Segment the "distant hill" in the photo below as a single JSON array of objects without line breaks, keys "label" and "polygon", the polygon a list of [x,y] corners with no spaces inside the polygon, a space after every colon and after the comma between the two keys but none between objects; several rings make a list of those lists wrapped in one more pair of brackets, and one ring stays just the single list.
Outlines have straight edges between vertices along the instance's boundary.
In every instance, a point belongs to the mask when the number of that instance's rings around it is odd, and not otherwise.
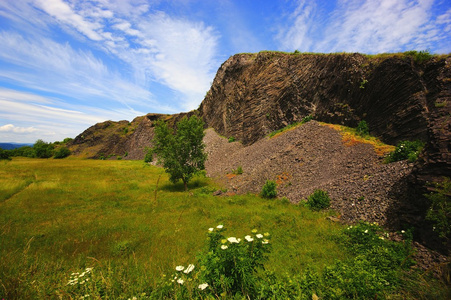
[{"label": "distant hill", "polygon": [[33,144],[17,143],[0,143],[0,148],[2,148],[4,150],[9,150],[18,148],[26,146],[33,146]]}]

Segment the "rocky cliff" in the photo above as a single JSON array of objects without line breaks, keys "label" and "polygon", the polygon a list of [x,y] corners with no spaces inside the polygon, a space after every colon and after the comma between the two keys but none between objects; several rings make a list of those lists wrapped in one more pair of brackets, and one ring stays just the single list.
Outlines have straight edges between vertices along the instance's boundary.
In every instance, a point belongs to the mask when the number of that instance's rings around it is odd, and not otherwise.
[{"label": "rocky cliff", "polygon": [[[425,150],[416,168],[416,174],[423,181],[430,181],[442,176],[451,176],[451,129],[451,55],[435,56],[420,61],[414,54],[384,54],[372,56],[359,54],[302,54],[274,52],[262,52],[254,54],[238,54],[231,57],[221,65],[210,89],[197,111],[188,114],[197,113],[202,116],[207,125],[223,136],[232,137],[246,145],[252,144],[271,132],[293,123],[301,121],[304,116],[311,115],[316,120],[355,127],[362,119],[369,123],[370,133],[393,145],[402,140],[421,140],[426,142]],[[161,118],[174,123],[186,114],[169,115],[149,114],[131,121],[107,122],[94,125],[75,138],[73,145],[76,154],[91,157],[125,155],[130,159],[140,159],[144,157],[145,147],[151,146],[152,128],[154,120]]]},{"label": "rocky cliff", "polygon": [[426,180],[439,176],[450,176],[451,169],[450,138],[451,56],[441,56],[421,61],[410,55],[398,54],[369,56],[358,54],[292,54],[273,52],[261,52],[257,54],[239,54],[231,57],[220,67],[210,90],[199,108],[200,112],[207,124],[221,134],[228,137],[232,136],[247,145],[253,143],[269,133],[292,123],[301,121],[304,116],[311,115],[317,120],[355,127],[360,120],[367,120],[372,134],[379,137],[388,144],[395,144],[401,140],[421,140],[427,143],[423,160],[416,171]]}]

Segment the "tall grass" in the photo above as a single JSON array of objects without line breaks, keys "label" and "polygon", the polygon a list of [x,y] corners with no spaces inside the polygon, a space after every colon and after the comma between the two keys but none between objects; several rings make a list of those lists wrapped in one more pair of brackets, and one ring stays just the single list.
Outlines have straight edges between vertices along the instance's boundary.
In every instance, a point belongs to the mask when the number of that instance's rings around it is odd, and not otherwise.
[{"label": "tall grass", "polygon": [[106,161],[73,159],[59,160],[47,160],[15,158],[8,162],[1,162],[0,179],[0,298],[19,299],[70,298],[68,283],[71,274],[89,267],[102,279],[102,296],[113,298],[125,298],[151,291],[162,274],[167,273],[177,265],[192,262],[204,245],[206,229],[216,224],[224,224],[238,235],[244,235],[254,228],[271,232],[274,244],[267,268],[277,273],[300,274],[307,267],[319,271],[336,260],[346,258],[348,254],[336,240],[341,231],[341,226],[325,219],[329,212],[317,213],[275,200],[266,200],[254,195],[240,195],[229,197],[218,197],[211,194],[217,188],[207,178],[197,178],[190,183],[188,192],[183,192],[183,184],[173,186],[160,168],[150,166],[140,161]]}]

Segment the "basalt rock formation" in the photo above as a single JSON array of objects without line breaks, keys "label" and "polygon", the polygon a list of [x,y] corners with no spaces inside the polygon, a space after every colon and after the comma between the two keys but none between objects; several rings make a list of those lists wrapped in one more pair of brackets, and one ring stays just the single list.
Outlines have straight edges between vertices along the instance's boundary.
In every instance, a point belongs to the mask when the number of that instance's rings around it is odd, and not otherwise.
[{"label": "basalt rock formation", "polygon": [[142,159],[145,154],[145,148],[151,146],[155,121],[159,119],[166,120],[173,125],[181,118],[195,113],[203,117],[207,127],[213,128],[220,135],[234,138],[246,146],[252,145],[274,131],[301,120],[308,115],[319,121],[355,127],[363,119],[369,124],[370,133],[388,144],[394,145],[403,140],[420,140],[425,142],[425,147],[411,174],[401,181],[398,186],[405,186],[404,196],[391,213],[403,222],[409,224],[422,222],[428,203],[422,195],[433,187],[426,183],[439,181],[445,176],[451,178],[451,55],[421,57],[414,53],[384,54],[372,56],[357,54],[308,54],[269,52],[261,52],[254,54],[238,54],[231,57],[221,65],[211,87],[198,110],[185,114],[169,115],[149,114],[131,121],[107,122],[94,125],[73,140],[72,151],[79,155],[96,158],[118,155],[128,159]]},{"label": "basalt rock formation", "polygon": [[299,122],[304,116],[311,115],[317,120],[354,127],[363,119],[369,124],[371,133],[389,144],[395,144],[402,140],[421,140],[427,143],[423,162],[418,168],[418,174],[424,180],[432,180],[438,176],[450,176],[451,170],[450,138],[451,56],[436,57],[422,62],[409,55],[383,55],[372,57],[359,54],[291,54],[272,52],[263,52],[256,54],[239,54],[231,57],[220,67],[210,90],[198,109],[209,127],[213,127],[220,134],[228,137],[232,136],[246,145],[251,144],[273,131],[295,122]]}]

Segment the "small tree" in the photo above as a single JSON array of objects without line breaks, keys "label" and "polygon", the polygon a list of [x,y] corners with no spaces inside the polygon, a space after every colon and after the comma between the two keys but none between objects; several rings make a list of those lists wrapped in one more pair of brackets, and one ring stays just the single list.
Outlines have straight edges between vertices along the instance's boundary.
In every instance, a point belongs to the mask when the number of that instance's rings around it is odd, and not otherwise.
[{"label": "small tree", "polygon": [[65,158],[69,156],[71,153],[71,151],[66,147],[60,147],[55,151],[54,158],[59,159]]},{"label": "small tree", "polygon": [[40,139],[38,140],[37,140],[33,146],[35,157],[40,158],[49,158],[53,156],[53,151],[54,147],[53,144],[44,142],[44,141]]},{"label": "small tree", "polygon": [[185,190],[187,190],[187,185],[190,179],[198,172],[205,169],[205,163],[207,156],[204,151],[205,147],[203,142],[204,132],[204,124],[201,118],[192,115],[190,118],[184,117],[181,121],[177,123],[177,128],[174,133],[165,122],[160,120],[155,127],[155,135],[153,141],[153,152],[158,156],[158,163],[163,164],[165,171],[169,174],[171,182],[175,183],[179,180],[182,180]]}]

